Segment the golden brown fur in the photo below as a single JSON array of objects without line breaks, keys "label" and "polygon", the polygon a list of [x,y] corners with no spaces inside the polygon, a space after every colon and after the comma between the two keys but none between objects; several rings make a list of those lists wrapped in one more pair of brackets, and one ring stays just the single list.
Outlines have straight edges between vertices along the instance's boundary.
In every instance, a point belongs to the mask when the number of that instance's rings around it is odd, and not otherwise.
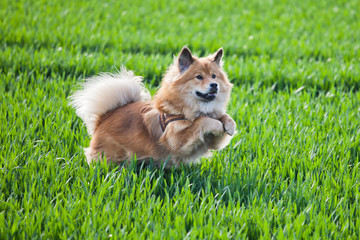
[{"label": "golden brown fur", "polygon": [[[96,122],[90,146],[86,151],[89,163],[98,159],[100,155],[105,155],[107,160],[118,163],[131,160],[134,154],[140,162],[153,159],[154,163],[159,165],[168,159],[167,167],[195,162],[202,156],[208,154],[209,150],[222,148],[229,143],[230,138],[235,132],[236,125],[230,116],[225,112],[232,86],[221,66],[221,61],[223,50],[219,49],[215,54],[204,58],[197,58],[191,55],[190,49],[183,48],[179,56],[169,68],[163,79],[161,87],[152,101],[138,101],[126,103],[99,116]],[[159,116],[161,112],[174,115],[183,115],[185,119],[172,122],[168,124],[164,132],[160,128]]]}]

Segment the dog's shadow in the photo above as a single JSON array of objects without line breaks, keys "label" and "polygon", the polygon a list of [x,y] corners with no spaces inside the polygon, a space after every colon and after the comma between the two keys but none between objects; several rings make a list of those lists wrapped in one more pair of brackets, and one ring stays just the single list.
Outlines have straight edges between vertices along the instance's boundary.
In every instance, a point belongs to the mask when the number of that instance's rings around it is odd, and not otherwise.
[{"label": "dog's shadow", "polygon": [[[118,173],[123,172],[125,167],[128,176],[135,174],[140,182],[148,181],[151,191],[146,193],[149,196],[163,200],[167,199],[175,201],[178,197],[184,196],[193,198],[193,201],[205,201],[214,202],[218,205],[226,205],[231,201],[233,205],[239,203],[243,206],[247,207],[253,197],[254,185],[249,185],[244,178],[240,179],[236,178],[229,178],[224,171],[217,171],[210,167],[201,165],[183,165],[166,169],[166,165],[157,166],[150,162],[150,163],[131,161],[131,164],[112,165],[107,166],[114,171],[114,167]],[[129,184],[135,184],[130,180]]]}]

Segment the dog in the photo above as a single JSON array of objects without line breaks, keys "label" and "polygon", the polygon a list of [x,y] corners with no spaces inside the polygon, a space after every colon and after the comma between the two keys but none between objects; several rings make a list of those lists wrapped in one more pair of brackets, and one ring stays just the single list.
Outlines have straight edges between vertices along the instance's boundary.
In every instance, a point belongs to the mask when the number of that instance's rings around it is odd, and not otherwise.
[{"label": "dog", "polygon": [[104,73],[86,80],[83,84],[81,89],[75,92],[70,98],[71,104],[76,110],[77,115],[84,121],[89,133],[92,137],[89,148],[84,149],[88,164],[106,156],[106,162],[113,162],[117,164],[128,163],[136,156],[138,162],[153,163],[158,166],[166,163],[166,167],[178,166],[182,164],[198,163],[201,156],[210,156],[212,150],[219,150],[229,144],[231,137],[236,133],[236,123],[226,112],[226,107],[229,101],[232,85],[222,67],[223,48],[208,57],[199,58],[193,55],[187,47],[183,47],[179,55],[174,60],[164,75],[161,86],[151,101],[150,92],[142,84],[142,78],[123,68],[116,74]]}]

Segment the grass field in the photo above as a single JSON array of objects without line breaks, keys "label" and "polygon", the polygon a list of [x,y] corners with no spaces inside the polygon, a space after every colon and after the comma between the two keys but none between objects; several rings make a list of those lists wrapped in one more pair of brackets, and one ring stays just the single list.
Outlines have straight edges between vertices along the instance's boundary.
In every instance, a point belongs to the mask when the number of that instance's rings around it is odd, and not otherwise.
[{"label": "grass field", "polygon": [[[281,239],[285,238],[306,239],[359,239],[360,233],[360,27],[360,5],[357,0],[341,1],[260,1],[150,1],[45,1],[3,0],[0,4],[0,239],[105,239],[109,238],[144,239],[240,239]],[[102,163],[88,167],[81,148],[90,142],[85,127],[69,106],[67,98],[83,78],[104,71],[114,72],[122,65],[145,77],[146,84],[155,92],[164,71],[184,45],[188,45],[195,55],[205,56],[223,46],[225,51],[225,69],[235,86],[228,111],[237,123],[238,132],[228,147],[197,165],[168,170],[132,165],[126,168],[109,167]]]}]

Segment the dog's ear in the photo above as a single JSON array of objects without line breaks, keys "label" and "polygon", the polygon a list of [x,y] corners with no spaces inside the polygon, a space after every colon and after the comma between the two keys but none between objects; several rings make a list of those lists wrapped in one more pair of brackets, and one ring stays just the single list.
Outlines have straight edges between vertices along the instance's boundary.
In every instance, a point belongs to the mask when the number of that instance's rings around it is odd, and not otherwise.
[{"label": "dog's ear", "polygon": [[219,66],[223,65],[220,63],[222,63],[221,61],[223,54],[223,48],[221,47],[220,49],[216,51],[217,52],[213,54],[213,61],[219,65]]},{"label": "dog's ear", "polygon": [[191,52],[187,47],[183,47],[183,48],[180,53],[178,59],[178,65],[180,73],[182,73],[188,69],[194,62],[195,61],[192,56]]}]

